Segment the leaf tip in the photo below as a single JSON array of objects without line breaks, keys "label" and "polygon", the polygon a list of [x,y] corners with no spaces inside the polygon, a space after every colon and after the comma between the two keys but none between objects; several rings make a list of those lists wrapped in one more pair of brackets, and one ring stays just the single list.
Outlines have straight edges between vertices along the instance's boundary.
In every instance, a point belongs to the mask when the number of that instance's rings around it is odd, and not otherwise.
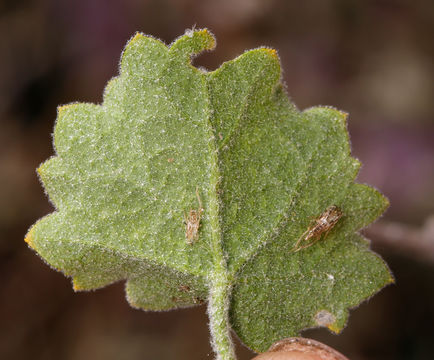
[{"label": "leaf tip", "polygon": [[193,28],[194,29],[187,29],[184,35],[178,38],[174,41],[170,47],[170,52],[173,54],[177,54],[182,58],[186,56],[191,57],[192,55],[196,55],[203,51],[209,50],[213,50],[216,45],[216,40],[214,35],[206,28],[197,30]]},{"label": "leaf tip", "polygon": [[127,291],[126,294],[126,299],[128,303],[132,308],[137,309],[141,309],[140,304],[139,306],[138,302],[134,301],[131,296],[130,297]]},{"label": "leaf tip", "polygon": [[326,327],[333,332],[337,334],[342,331],[342,327],[339,326],[336,318],[333,314],[326,310],[319,310],[321,311],[317,312],[314,318],[315,319],[315,323],[319,326]]},{"label": "leaf tip", "polygon": [[207,50],[213,50],[216,46],[216,40],[214,35],[206,28],[196,31],[199,38],[203,41],[204,48],[202,49]]},{"label": "leaf tip", "polygon": [[331,331],[336,334],[340,334],[342,332],[343,328],[338,326],[336,323],[331,324],[327,325],[327,328]]},{"label": "leaf tip", "polygon": [[277,52],[275,49],[271,48],[263,47],[265,48],[261,48],[261,50],[265,52],[267,54],[273,58],[277,60],[279,59]]},{"label": "leaf tip", "polygon": [[40,165],[36,170],[36,172],[38,176],[40,181],[45,185],[47,173],[47,167],[50,161],[50,159],[40,164]]},{"label": "leaf tip", "polygon": [[41,164],[36,170],[36,171],[40,178],[41,177],[43,176],[43,165],[45,164]]},{"label": "leaf tip", "polygon": [[63,112],[69,108],[73,105],[75,104],[65,104],[67,105],[62,105],[57,107],[57,110],[58,116]]},{"label": "leaf tip", "polygon": [[385,196],[381,193],[379,194],[382,196],[384,209],[383,212],[387,209],[389,208],[390,204],[390,200]]},{"label": "leaf tip", "polygon": [[136,33],[130,41],[130,43],[132,43],[141,39],[145,37],[145,35],[140,32],[136,32]]},{"label": "leaf tip", "polygon": [[85,290],[85,288],[80,285],[78,280],[75,278],[73,278],[72,281],[72,286],[74,291],[76,292]]},{"label": "leaf tip", "polygon": [[34,228],[32,227],[28,232],[26,236],[25,237],[24,241],[27,243],[30,248],[35,249],[33,233],[34,232],[33,230]]},{"label": "leaf tip", "polygon": [[394,277],[389,270],[389,278],[386,284],[387,285],[394,284],[396,281]]}]

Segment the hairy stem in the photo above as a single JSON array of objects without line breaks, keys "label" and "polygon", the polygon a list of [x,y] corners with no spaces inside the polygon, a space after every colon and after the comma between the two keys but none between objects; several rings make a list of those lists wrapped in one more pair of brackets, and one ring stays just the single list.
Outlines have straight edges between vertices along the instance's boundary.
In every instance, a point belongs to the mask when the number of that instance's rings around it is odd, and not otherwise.
[{"label": "hairy stem", "polygon": [[227,275],[226,269],[224,267],[220,267],[219,271],[213,272],[211,280],[210,294],[208,304],[209,323],[213,348],[216,353],[216,360],[236,360],[234,349],[230,333],[231,329],[229,322],[229,317],[228,313],[229,307],[229,298],[231,290],[231,283]]}]

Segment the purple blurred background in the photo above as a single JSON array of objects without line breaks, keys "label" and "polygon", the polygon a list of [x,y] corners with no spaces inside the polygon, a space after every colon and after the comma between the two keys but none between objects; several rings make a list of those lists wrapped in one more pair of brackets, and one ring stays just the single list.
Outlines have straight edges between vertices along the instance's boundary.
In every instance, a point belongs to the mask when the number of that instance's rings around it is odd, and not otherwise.
[{"label": "purple blurred background", "polygon": [[[168,43],[192,26],[209,28],[217,37],[217,49],[196,58],[195,64],[211,69],[251,48],[266,45],[277,49],[282,62],[284,80],[291,98],[301,109],[321,104],[331,105],[350,113],[349,128],[354,154],[363,164],[358,181],[376,186],[391,200],[391,207],[380,222],[365,232],[373,239],[373,247],[389,264],[397,280],[396,285],[390,286],[352,312],[348,326],[338,337],[325,330],[308,330],[303,335],[323,341],[353,359],[434,359],[434,232],[418,232],[434,210],[434,70],[433,66],[434,2],[430,0],[361,1],[353,0],[294,1],[282,0],[111,0],[81,1],[49,0],[20,1],[0,0],[0,263],[1,275],[0,318],[0,359],[80,359],[84,360],[212,359],[205,307],[162,313],[148,313],[131,309],[124,298],[122,283],[89,293],[73,293],[69,280],[44,264],[23,242],[28,226],[52,210],[36,177],[35,168],[53,153],[51,135],[58,105],[76,101],[100,103],[106,82],[117,74],[120,55],[128,39],[137,31],[153,35]],[[381,224],[392,223],[404,230],[401,243],[382,241],[390,235],[382,233]],[[239,359],[250,359],[254,354],[239,345]],[[423,237],[428,250],[417,252],[418,240]],[[404,229],[413,231],[411,240]]]}]

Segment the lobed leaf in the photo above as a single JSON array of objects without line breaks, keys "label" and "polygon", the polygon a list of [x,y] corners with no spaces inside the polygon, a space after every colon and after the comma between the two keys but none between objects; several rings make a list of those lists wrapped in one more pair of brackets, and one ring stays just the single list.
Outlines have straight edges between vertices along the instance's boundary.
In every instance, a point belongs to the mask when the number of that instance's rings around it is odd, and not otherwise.
[{"label": "lobed leaf", "polygon": [[[56,155],[40,166],[37,173],[57,211],[35,223],[25,239],[49,264],[72,278],[75,290],[88,290],[126,279],[127,300],[135,307],[151,310],[162,310],[198,304],[207,300],[216,351],[223,355],[230,341],[221,332],[232,327],[247,346],[262,352],[275,340],[298,334],[303,328],[325,326],[338,333],[345,325],[350,309],[393,280],[384,262],[369,250],[369,243],[356,232],[376,219],[387,208],[387,200],[373,188],[354,183],[360,164],[350,154],[345,114],[332,108],[318,107],[301,112],[289,101],[280,79],[280,64],[276,51],[266,48],[251,50],[211,72],[197,69],[189,63],[192,56],[215,46],[214,37],[206,30],[190,31],[168,47],[158,40],[138,34],[128,43],[122,56],[119,76],[108,82],[101,105],[76,103],[59,108],[54,137]],[[344,215],[322,240],[301,251],[293,252],[293,246],[315,218],[331,205],[338,205]],[[190,221],[199,226],[197,237],[189,240],[185,224]]]}]

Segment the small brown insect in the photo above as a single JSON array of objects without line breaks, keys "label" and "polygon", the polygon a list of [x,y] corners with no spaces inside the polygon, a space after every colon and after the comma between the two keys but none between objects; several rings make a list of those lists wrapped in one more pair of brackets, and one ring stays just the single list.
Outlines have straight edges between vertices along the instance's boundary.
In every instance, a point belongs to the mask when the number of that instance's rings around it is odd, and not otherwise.
[{"label": "small brown insect", "polygon": [[192,245],[198,238],[198,234],[200,226],[201,217],[204,210],[202,206],[201,200],[197,188],[196,189],[196,194],[199,206],[197,210],[192,209],[187,216],[184,212],[184,222],[186,226],[185,234],[187,239],[187,244]]},{"label": "small brown insect", "polygon": [[[336,224],[343,215],[341,210],[337,205],[332,205],[327,208],[322,214],[313,220],[306,231],[302,234],[293,248],[290,252],[297,252],[300,250],[311,246],[321,239],[323,233],[325,238],[329,232]],[[300,244],[303,242],[302,246]]]}]

